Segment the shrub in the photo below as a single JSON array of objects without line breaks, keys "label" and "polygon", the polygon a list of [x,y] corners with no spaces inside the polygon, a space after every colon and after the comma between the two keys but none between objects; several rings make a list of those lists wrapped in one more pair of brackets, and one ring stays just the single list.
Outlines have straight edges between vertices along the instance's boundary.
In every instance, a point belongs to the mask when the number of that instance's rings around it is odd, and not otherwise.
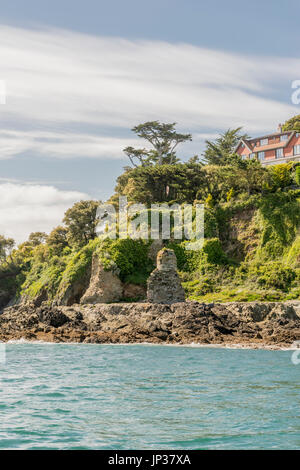
[{"label": "shrub", "polygon": [[91,241],[85,246],[78,251],[73,252],[67,259],[66,269],[64,271],[62,275],[62,280],[59,289],[64,290],[71,284],[76,281],[81,279],[86,273],[91,264],[93,252],[94,252],[100,240],[96,239]]},{"label": "shrub", "polygon": [[218,237],[219,234],[218,223],[217,215],[215,210],[211,208],[206,208],[205,210],[204,225],[204,234],[205,238],[211,238]]},{"label": "shrub", "polygon": [[291,172],[293,165],[293,163],[283,163],[281,164],[275,165],[270,167],[269,170],[271,177],[272,184],[273,188],[284,188],[292,184],[292,176]]},{"label": "shrub", "polygon": [[226,197],[227,202],[228,202],[233,198],[234,194],[234,189],[232,188],[227,192]]},{"label": "shrub", "polygon": [[110,260],[115,263],[120,271],[120,280],[125,281],[127,276],[139,273],[140,274],[149,273],[153,268],[152,263],[148,256],[149,247],[151,242],[140,240],[135,240],[128,238],[124,239],[110,240],[112,239],[103,240],[98,246],[97,251],[100,259],[109,270],[110,266]]},{"label": "shrub", "polygon": [[60,283],[62,278],[62,274],[66,266],[65,261],[56,256],[54,256],[47,262],[42,263],[40,262],[33,263],[33,265],[27,276],[21,288],[21,293],[33,298],[40,294],[44,290],[46,290],[49,298],[53,298],[55,295]]},{"label": "shrub", "polygon": [[282,192],[267,195],[261,199],[259,210],[262,235],[261,237],[260,248],[257,254],[258,258],[274,258],[281,256],[288,245],[292,243],[295,238],[300,222],[300,214],[299,191],[290,191],[286,193]]},{"label": "shrub", "polygon": [[285,292],[287,292],[291,286],[296,277],[296,271],[288,267],[283,266],[280,262],[273,262],[265,265],[261,266],[258,273],[259,275],[257,280],[260,285],[268,288],[272,288],[279,289]]},{"label": "shrub", "polygon": [[298,186],[300,186],[300,165],[297,165],[295,171],[295,181]]},{"label": "shrub", "polygon": [[220,240],[216,238],[212,238],[214,239],[206,240],[204,243],[203,249],[204,253],[207,255],[207,260],[209,263],[218,264],[225,263],[226,259],[225,253],[224,253],[220,243]]}]

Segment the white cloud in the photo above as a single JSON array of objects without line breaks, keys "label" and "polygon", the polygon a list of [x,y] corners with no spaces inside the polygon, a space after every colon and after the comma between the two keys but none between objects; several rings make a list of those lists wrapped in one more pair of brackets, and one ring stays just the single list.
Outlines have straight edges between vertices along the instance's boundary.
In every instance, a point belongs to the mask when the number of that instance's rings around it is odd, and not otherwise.
[{"label": "white cloud", "polygon": [[75,158],[81,156],[92,158],[118,158],[122,157],[122,149],[131,144],[132,144],[132,139],[105,137],[79,133],[74,134],[69,132],[69,133],[45,131],[33,131],[5,130],[1,129],[0,134],[1,150],[0,159],[9,158],[26,151],[38,155],[51,156],[59,158]]},{"label": "white cloud", "polygon": [[57,225],[61,222],[65,211],[74,204],[73,203],[82,199],[90,199],[87,194],[74,191],[66,191],[60,190],[52,186],[47,186],[28,184],[5,183],[0,185],[0,234],[14,238],[18,243],[26,240],[30,233],[36,231],[43,231],[48,233]]},{"label": "white cloud", "polygon": [[[181,43],[177,44],[155,41],[130,41],[119,38],[97,37],[61,30],[29,30],[2,25],[0,29],[0,79],[6,82],[6,104],[0,104],[0,159],[16,157],[24,152],[57,158],[117,158],[122,156],[122,149],[128,145],[137,145],[134,136],[130,138],[129,129],[137,123],[149,120],[177,121],[180,129],[193,133],[194,142],[185,146],[190,154],[198,153],[205,139],[214,139],[219,130],[242,125],[248,133],[259,134],[271,130],[278,123],[299,111],[290,103],[281,103],[276,96],[290,88],[292,81],[300,77],[300,62],[299,58],[257,57],[245,56],[212,50]],[[74,191],[63,191],[51,186],[39,185],[0,178],[0,234],[13,237],[19,242],[25,240],[31,231],[49,231],[62,220],[65,210],[78,200],[89,198],[87,194]]]},{"label": "white cloud", "polygon": [[[0,158],[7,158],[25,151],[31,151],[55,157],[85,156],[103,158],[121,156],[123,147],[129,143],[127,138],[111,137],[120,135],[120,127],[127,129],[140,122],[156,119],[178,122],[181,129],[185,129],[199,135],[203,133],[213,134],[215,130],[244,125],[248,133],[258,133],[270,130],[278,123],[296,112],[291,103],[283,103],[274,98],[282,86],[290,87],[291,81],[300,77],[300,60],[296,58],[250,57],[207,49],[185,44],[173,44],[155,41],[130,41],[118,38],[95,37],[61,30],[31,30],[2,26],[0,32],[1,79],[7,82],[7,103],[0,107],[1,119],[9,133],[0,132]],[[72,134],[79,125],[80,133]]]}]

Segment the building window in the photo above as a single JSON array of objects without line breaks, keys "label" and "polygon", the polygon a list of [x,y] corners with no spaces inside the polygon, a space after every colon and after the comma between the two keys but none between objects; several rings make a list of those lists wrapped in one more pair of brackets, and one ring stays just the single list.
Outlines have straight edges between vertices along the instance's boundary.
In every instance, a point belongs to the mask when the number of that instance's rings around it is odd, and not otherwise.
[{"label": "building window", "polygon": [[268,138],[264,138],[266,139],[262,139],[261,138],[260,143],[261,146],[268,145]]},{"label": "building window", "polygon": [[299,138],[300,137],[300,133],[298,131],[296,134],[296,138]]},{"label": "building window", "polygon": [[280,136],[280,141],[287,141],[288,139],[288,135],[286,134],[284,134]]},{"label": "building window", "polygon": [[242,157],[242,160],[246,160],[247,156],[247,155],[244,154],[240,157]]},{"label": "building window", "polygon": [[294,155],[300,155],[300,145],[296,145],[295,147],[294,145]]},{"label": "building window", "polygon": [[250,159],[254,159],[255,157],[255,153],[251,153],[250,155]]},{"label": "building window", "polygon": [[283,148],[278,148],[280,149],[276,149],[276,158],[283,158],[284,154],[283,156]]},{"label": "building window", "polygon": [[259,161],[260,161],[264,160],[265,156],[265,152],[258,152],[258,157]]}]

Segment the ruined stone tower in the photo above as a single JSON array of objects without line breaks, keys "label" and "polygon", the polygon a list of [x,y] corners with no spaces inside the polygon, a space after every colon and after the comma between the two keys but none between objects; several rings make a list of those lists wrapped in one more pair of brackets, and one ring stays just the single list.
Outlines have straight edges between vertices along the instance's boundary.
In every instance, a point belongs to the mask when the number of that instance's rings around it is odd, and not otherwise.
[{"label": "ruined stone tower", "polygon": [[147,298],[149,302],[154,303],[172,304],[173,303],[185,301],[185,294],[178,275],[177,272],[177,260],[174,251],[170,249],[163,249],[158,252],[157,259],[157,267],[151,274],[147,283]]}]

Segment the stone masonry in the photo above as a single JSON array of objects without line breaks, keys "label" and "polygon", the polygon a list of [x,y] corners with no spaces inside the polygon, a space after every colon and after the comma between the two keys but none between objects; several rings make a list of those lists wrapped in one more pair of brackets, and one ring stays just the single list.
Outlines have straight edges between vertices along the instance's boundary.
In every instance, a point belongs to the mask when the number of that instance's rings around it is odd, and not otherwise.
[{"label": "stone masonry", "polygon": [[169,304],[185,301],[185,294],[177,272],[177,260],[174,251],[170,249],[163,249],[158,252],[157,259],[157,267],[151,274],[147,283],[147,300],[152,303]]}]

